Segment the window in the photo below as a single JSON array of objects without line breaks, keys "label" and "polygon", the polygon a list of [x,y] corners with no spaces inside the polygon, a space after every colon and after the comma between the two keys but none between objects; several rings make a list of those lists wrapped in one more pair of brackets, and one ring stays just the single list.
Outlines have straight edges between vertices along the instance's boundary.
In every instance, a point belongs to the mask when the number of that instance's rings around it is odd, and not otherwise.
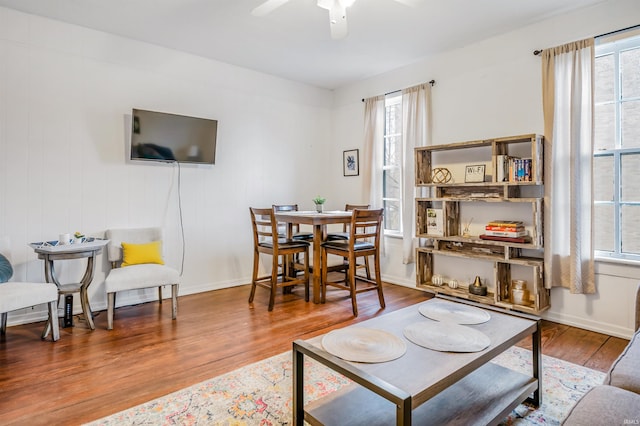
[{"label": "window", "polygon": [[596,45],[594,84],[595,82],[594,101],[595,105],[594,116],[594,244],[597,256],[640,261],[640,36],[635,36]]},{"label": "window", "polygon": [[383,189],[384,225],[385,234],[397,235],[401,235],[402,231],[402,110],[402,96],[400,92],[396,92],[385,96],[385,109],[383,169]]}]

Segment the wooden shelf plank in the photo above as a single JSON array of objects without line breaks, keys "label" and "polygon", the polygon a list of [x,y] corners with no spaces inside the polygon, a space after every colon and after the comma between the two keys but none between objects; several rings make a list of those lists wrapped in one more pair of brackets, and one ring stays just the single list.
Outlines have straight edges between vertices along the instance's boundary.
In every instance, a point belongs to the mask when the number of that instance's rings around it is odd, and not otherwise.
[{"label": "wooden shelf plank", "polygon": [[[537,380],[533,378],[492,363],[487,363],[412,411],[412,424],[418,425],[435,424],[495,424],[505,417],[537,388]],[[396,424],[396,408],[394,404],[359,385],[353,385],[331,394],[326,397],[308,404],[305,408],[305,418],[311,425],[321,425],[342,424],[367,426]]]}]

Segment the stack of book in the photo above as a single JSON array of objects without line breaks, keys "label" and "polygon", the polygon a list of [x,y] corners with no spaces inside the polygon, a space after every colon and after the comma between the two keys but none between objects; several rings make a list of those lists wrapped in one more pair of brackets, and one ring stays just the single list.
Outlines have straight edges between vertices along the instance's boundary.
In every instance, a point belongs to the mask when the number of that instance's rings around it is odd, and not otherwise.
[{"label": "stack of book", "polygon": [[489,240],[523,243],[530,242],[530,239],[522,221],[500,220],[495,220],[488,223],[485,227],[485,233],[479,237],[482,239]]},{"label": "stack of book", "polygon": [[498,182],[517,182],[532,181],[532,159],[528,158],[523,159],[506,155],[497,155],[496,161],[497,159],[496,169]]}]

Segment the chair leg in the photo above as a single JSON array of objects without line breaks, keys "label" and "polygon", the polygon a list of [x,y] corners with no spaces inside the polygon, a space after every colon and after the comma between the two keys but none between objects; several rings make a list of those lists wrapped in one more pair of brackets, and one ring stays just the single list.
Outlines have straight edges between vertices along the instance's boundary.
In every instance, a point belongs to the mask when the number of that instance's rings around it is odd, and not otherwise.
[{"label": "chair leg", "polygon": [[364,263],[366,270],[366,275],[367,279],[371,280],[370,266],[369,263],[369,256],[365,256],[364,259]]},{"label": "chair leg", "polygon": [[0,335],[4,335],[6,334],[6,330],[8,313],[5,312],[0,314]]},{"label": "chair leg", "polygon": [[256,288],[256,283],[258,275],[259,263],[259,252],[255,251],[254,252],[254,258],[253,267],[252,278],[251,289],[249,298],[248,303],[252,303],[254,299]]},{"label": "chair leg", "polygon": [[56,300],[55,300],[48,303],[48,323],[45,327],[42,337],[43,339],[47,336],[43,334],[48,331],[49,327],[51,328],[52,332],[52,341],[56,341],[59,340],[60,336],[59,328],[59,324],[57,316],[58,305]]},{"label": "chair leg", "polygon": [[327,268],[328,270],[328,259],[327,261],[328,254],[326,249],[322,248],[321,257],[321,266],[320,264],[321,269],[320,292],[320,298],[321,298],[320,302],[324,304],[326,301],[326,285],[328,273]]},{"label": "chair leg", "polygon": [[[273,255],[272,268],[270,287],[270,297],[269,302],[268,311],[272,311],[275,303],[275,299],[277,287],[278,271],[278,256]],[[283,274],[283,282],[285,281],[285,277]],[[283,263],[285,260],[283,258]]]},{"label": "chair leg", "polygon": [[172,284],[172,319],[175,320],[177,316],[177,311],[178,305],[177,307],[177,302],[178,284]]},{"label": "chair leg", "polygon": [[113,329],[113,324],[115,305],[115,292],[112,292],[107,294],[108,303],[107,316],[107,327],[108,331]]},{"label": "chair leg", "polygon": [[358,316],[358,312],[356,298],[356,259],[354,255],[349,261],[349,268],[348,272],[349,276],[349,284],[353,313],[356,318]]},{"label": "chair leg", "polygon": [[309,282],[309,254],[308,247],[304,255],[304,268],[305,290],[305,302],[309,302],[310,297]]},{"label": "chair leg", "polygon": [[380,265],[379,259],[377,253],[374,257],[374,261],[375,277],[378,295],[379,300],[381,308],[385,308],[386,306],[384,298],[383,291],[381,276]]}]

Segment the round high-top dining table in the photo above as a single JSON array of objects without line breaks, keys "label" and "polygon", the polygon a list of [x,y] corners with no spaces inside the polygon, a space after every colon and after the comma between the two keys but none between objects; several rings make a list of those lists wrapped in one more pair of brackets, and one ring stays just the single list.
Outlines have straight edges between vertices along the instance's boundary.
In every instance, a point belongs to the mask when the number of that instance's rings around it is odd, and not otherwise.
[{"label": "round high-top dining table", "polygon": [[321,244],[326,238],[326,233],[327,225],[350,223],[352,216],[352,211],[325,211],[321,213],[314,211],[288,211],[284,212],[275,212],[276,221],[288,224],[288,237],[291,238],[292,228],[292,224],[305,224],[313,226],[313,246],[312,287],[312,299],[315,304],[320,303],[321,271]]}]

